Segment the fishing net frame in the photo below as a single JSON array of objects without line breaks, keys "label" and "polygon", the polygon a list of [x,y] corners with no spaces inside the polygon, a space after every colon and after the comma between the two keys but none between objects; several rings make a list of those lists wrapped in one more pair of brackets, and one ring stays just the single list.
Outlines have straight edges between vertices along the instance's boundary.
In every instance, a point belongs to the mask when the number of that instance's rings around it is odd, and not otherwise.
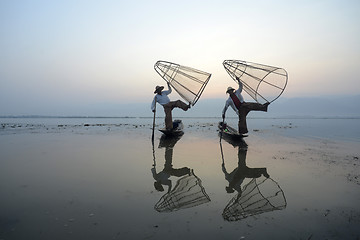
[{"label": "fishing net frame", "polygon": [[[248,93],[256,102],[261,103],[272,102],[279,98],[284,91],[286,87],[288,79],[288,74],[285,69],[256,63],[239,60],[224,60],[223,63],[224,68],[234,81],[237,82],[236,77],[238,77],[243,84],[244,91]],[[265,96],[265,93],[260,93],[260,88],[264,86],[269,87],[274,91],[274,95],[270,96]],[[275,83],[271,82],[275,79],[281,83]]]},{"label": "fishing net frame", "polygon": [[162,196],[156,204],[155,203],[154,209],[159,212],[171,212],[183,209],[194,207],[211,201],[202,184],[201,179],[194,174],[192,169],[189,175],[183,177],[178,180],[174,189]]},{"label": "fishing net frame", "polygon": [[[181,97],[193,106],[199,99],[210,79],[211,74],[206,72],[189,67],[166,61],[157,61],[154,66],[155,71],[168,83],[172,86]],[[192,89],[188,86],[177,79],[183,77],[195,82],[197,84],[201,84],[200,88]],[[184,91],[188,91],[190,94],[190,96],[184,92]]]},{"label": "fishing net frame", "polygon": [[[222,214],[223,218],[227,221],[236,221],[244,219],[250,216],[258,215],[263,213],[272,211],[285,209],[287,205],[285,195],[278,183],[271,178],[265,178],[261,180],[254,178],[244,186],[241,193],[239,193],[232,198],[226,206]],[[265,196],[261,191],[259,186],[266,181],[270,181],[278,190],[270,196]],[[273,203],[275,202],[280,202],[277,204]]]}]

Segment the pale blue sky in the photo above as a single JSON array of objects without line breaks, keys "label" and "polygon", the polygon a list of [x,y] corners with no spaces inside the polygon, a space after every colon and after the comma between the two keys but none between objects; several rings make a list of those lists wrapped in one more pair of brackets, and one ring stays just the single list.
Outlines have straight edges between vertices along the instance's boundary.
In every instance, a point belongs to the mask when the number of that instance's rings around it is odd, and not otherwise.
[{"label": "pale blue sky", "polygon": [[[229,1],[104,1],[24,1],[1,0],[0,5],[0,115],[15,114],[45,114],[52,109],[58,109],[58,114],[66,114],[66,107],[106,103],[116,104],[121,103],[143,102],[147,104],[152,101],[154,86],[165,83],[152,68],[156,60],[165,60],[196,68],[213,74],[208,86],[205,90],[200,101],[204,101],[209,98],[226,98],[225,89],[234,83],[223,68],[222,63],[224,59],[237,59],[285,68],[289,74],[289,81],[283,97],[300,97],[304,96],[360,94],[359,74],[360,60],[360,1],[243,1],[239,0]],[[179,98],[174,94],[171,98]]]}]

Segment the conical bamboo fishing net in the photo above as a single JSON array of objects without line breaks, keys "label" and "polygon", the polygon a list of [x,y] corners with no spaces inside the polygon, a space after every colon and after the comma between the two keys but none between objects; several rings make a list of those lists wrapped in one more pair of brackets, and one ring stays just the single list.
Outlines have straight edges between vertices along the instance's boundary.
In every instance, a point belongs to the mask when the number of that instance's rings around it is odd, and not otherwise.
[{"label": "conical bamboo fishing net", "polygon": [[247,92],[255,101],[262,104],[268,102],[272,102],[276,100],[283,92],[287,84],[288,76],[287,72],[282,68],[270,66],[238,60],[226,60],[222,63],[224,67],[233,80],[237,82],[236,78],[238,77],[243,84],[243,90]]},{"label": "conical bamboo fishing net", "polygon": [[155,71],[167,82],[173,87],[184,100],[193,105],[198,101],[208,82],[210,80],[211,74],[192,68],[184,66],[174,63],[163,61],[157,61],[154,67]]},{"label": "conical bamboo fishing net", "polygon": [[182,209],[189,208],[206,203],[210,201],[210,199],[202,185],[201,180],[192,172],[188,175],[183,177],[178,180],[173,190],[166,194],[161,197],[154,207],[156,211],[161,212],[169,212],[176,211]]}]

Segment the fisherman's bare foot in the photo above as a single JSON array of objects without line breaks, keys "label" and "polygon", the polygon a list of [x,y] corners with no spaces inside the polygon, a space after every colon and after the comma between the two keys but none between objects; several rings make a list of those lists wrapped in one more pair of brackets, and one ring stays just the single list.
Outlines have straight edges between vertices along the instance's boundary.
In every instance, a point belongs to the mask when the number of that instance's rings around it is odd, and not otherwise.
[{"label": "fisherman's bare foot", "polygon": [[264,111],[267,112],[268,108],[268,106],[270,103],[271,102],[267,102],[263,104],[264,108]]}]

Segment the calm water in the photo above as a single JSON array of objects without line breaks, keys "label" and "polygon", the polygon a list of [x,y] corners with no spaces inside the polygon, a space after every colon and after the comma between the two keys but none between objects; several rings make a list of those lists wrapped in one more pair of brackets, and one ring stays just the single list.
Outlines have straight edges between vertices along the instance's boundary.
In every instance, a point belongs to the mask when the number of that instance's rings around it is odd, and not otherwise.
[{"label": "calm water", "polygon": [[[184,119],[185,133],[180,139],[163,139],[159,131],[155,131],[155,142],[151,142],[152,118],[131,119],[0,119],[0,187],[1,191],[0,208],[0,239],[227,239],[356,239],[360,237],[360,208],[358,203],[360,199],[359,168],[359,119],[249,119],[250,136],[239,143],[220,138],[216,129],[218,119]],[[236,119],[231,119],[227,122],[236,127]],[[162,126],[162,119],[156,121]]]},{"label": "calm water", "polygon": [[[326,138],[353,141],[360,141],[360,119],[318,119],[314,118],[306,119],[269,119],[249,118],[248,124],[249,131],[255,130],[268,131],[276,131],[276,134],[288,136],[319,138]],[[7,123],[5,131],[0,131],[0,134],[8,134],[10,129],[13,132],[23,132],[30,129],[34,131],[39,130],[63,130],[66,128],[71,131],[81,130],[84,125],[89,124],[93,131],[97,124],[103,130],[104,126],[114,131],[118,130],[118,127],[128,126],[132,127],[135,125],[148,128],[152,128],[152,118],[147,118],[142,118],[0,118],[0,129]],[[216,131],[217,122],[222,119],[212,118],[183,118],[183,121],[188,131],[201,128],[208,130]],[[225,120],[232,126],[237,126],[237,118],[230,118]],[[156,118],[156,125],[163,126],[163,118]],[[210,126],[212,129],[205,128]]]}]

